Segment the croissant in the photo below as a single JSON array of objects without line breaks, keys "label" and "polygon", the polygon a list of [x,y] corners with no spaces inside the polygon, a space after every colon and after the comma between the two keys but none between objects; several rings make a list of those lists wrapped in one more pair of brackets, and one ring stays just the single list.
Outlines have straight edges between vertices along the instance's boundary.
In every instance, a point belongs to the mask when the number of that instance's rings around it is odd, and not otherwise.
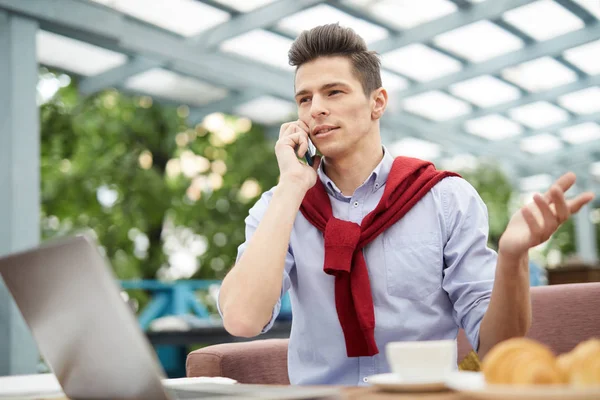
[{"label": "croissant", "polygon": [[565,378],[562,372],[558,367],[554,353],[546,346],[533,340],[525,338],[512,338],[499,343],[491,349],[484,359],[481,366],[484,377],[487,383],[494,384],[521,384],[526,385],[555,384],[564,383]]},{"label": "croissant", "polygon": [[574,349],[567,353],[560,355],[557,359],[558,366],[566,377],[567,382],[575,386],[581,386],[596,385],[600,384],[600,339],[589,339],[589,340],[579,343]]}]

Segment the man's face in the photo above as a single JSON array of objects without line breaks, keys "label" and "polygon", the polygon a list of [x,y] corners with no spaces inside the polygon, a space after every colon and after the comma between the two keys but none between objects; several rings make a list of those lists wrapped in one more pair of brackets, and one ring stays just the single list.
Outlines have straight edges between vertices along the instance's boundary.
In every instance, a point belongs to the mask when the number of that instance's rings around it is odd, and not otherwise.
[{"label": "man's face", "polygon": [[376,120],[373,116],[373,110],[376,105],[373,96],[366,96],[359,80],[352,72],[352,65],[350,60],[344,57],[322,57],[302,65],[297,71],[295,81],[296,94],[295,98],[298,109],[299,119],[307,124],[310,129],[310,138],[321,153],[327,157],[337,158],[359,149],[365,140],[373,140],[376,134]]}]

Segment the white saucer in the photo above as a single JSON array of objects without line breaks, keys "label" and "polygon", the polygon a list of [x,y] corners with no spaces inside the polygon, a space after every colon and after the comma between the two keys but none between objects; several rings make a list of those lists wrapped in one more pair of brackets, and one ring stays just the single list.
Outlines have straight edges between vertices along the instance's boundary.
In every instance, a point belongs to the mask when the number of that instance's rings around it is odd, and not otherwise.
[{"label": "white saucer", "polygon": [[388,373],[384,374],[379,374],[368,377],[368,382],[373,386],[381,388],[382,390],[398,392],[419,392],[438,391],[447,389],[444,380],[428,381],[404,381],[397,375],[393,373]]},{"label": "white saucer", "polygon": [[162,381],[163,385],[167,387],[178,388],[200,384],[214,383],[215,384],[235,384],[238,382],[230,378],[222,377],[187,377],[183,378],[179,378],[163,379]]},{"label": "white saucer", "polygon": [[451,374],[446,381],[446,386],[454,390],[468,394],[470,398],[485,400],[498,400],[502,399],[521,400],[600,400],[600,385],[584,388],[579,388],[566,385],[494,385],[486,384],[483,374],[478,372],[458,371]]}]

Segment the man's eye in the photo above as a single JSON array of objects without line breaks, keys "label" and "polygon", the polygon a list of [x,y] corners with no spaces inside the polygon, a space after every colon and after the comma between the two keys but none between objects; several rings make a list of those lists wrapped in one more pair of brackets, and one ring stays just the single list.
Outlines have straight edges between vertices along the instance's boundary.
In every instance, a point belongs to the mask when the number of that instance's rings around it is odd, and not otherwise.
[{"label": "man's eye", "polygon": [[309,98],[307,97],[303,98],[301,98],[299,102],[301,104],[309,100]]},{"label": "man's eye", "polygon": [[343,93],[339,90],[332,90],[331,92],[330,90],[330,95],[338,94],[339,93]]}]

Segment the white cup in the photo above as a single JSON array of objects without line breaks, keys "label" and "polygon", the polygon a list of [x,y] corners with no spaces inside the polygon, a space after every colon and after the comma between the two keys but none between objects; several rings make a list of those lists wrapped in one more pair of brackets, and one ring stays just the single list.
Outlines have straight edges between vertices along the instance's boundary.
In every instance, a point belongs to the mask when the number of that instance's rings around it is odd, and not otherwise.
[{"label": "white cup", "polygon": [[386,345],[386,357],[393,373],[397,375],[402,381],[411,382],[438,382],[442,381],[451,373],[457,369],[457,344],[455,340],[437,340],[433,341],[391,342]]}]

